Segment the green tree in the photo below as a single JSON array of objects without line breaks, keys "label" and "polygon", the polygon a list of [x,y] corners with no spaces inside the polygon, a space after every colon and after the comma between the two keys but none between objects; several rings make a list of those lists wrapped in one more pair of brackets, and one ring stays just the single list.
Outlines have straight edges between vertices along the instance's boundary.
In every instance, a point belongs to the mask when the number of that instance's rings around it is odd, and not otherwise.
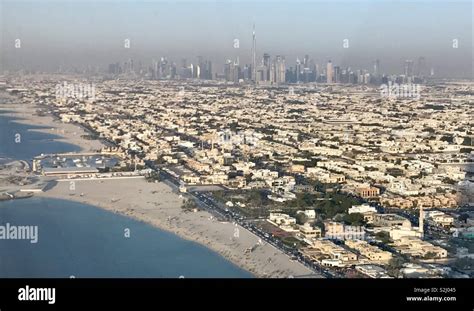
[{"label": "green tree", "polygon": [[389,233],[384,231],[381,231],[377,233],[376,232],[375,237],[383,243],[386,244],[390,243],[391,241]]},{"label": "green tree", "polygon": [[429,252],[425,254],[424,257],[426,259],[433,259],[437,257],[436,253],[432,252]]},{"label": "green tree", "polygon": [[296,219],[297,224],[301,225],[307,222],[308,218],[304,213],[297,213],[295,217]]},{"label": "green tree", "polygon": [[360,226],[365,224],[364,218],[363,214],[359,213],[351,213],[353,214],[348,214],[344,215],[343,220],[346,224],[351,225]]},{"label": "green tree", "polygon": [[323,236],[325,233],[325,226],[323,221],[322,220],[318,220],[312,225],[316,228],[317,227],[321,229],[321,232]]},{"label": "green tree", "polygon": [[395,277],[399,277],[401,275],[400,270],[405,262],[403,258],[399,256],[395,256],[390,260],[388,265],[387,266],[387,272],[391,275]]}]

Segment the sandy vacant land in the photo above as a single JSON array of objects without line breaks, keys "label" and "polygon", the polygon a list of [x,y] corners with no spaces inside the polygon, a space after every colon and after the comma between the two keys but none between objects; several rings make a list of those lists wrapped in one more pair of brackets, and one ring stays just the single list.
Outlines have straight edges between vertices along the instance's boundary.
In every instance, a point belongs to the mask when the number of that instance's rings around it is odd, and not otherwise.
[{"label": "sandy vacant land", "polygon": [[[76,201],[93,205],[143,221],[155,226],[174,233],[186,239],[192,240],[204,245],[217,252],[231,261],[259,277],[287,277],[312,274],[310,270],[296,261],[291,261],[289,257],[269,244],[260,245],[258,237],[241,227],[231,223],[217,221],[206,211],[191,212],[185,211],[181,208],[182,198],[167,185],[163,183],[149,183],[144,178],[138,179],[79,180],[74,181],[76,190],[70,191],[70,181],[61,181],[53,188],[37,196],[58,198]],[[245,253],[245,249],[258,245],[252,253]]]}]

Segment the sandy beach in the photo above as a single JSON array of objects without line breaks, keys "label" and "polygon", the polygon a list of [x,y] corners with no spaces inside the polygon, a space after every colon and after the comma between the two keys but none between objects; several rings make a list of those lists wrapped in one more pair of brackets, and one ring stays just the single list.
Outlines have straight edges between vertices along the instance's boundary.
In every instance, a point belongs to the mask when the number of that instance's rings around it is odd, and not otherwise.
[{"label": "sandy beach", "polygon": [[5,103],[0,106],[0,111],[4,111],[3,115],[17,118],[14,122],[44,127],[39,129],[34,129],[34,131],[50,134],[59,136],[54,140],[71,144],[80,147],[82,152],[91,152],[99,150],[105,145],[98,140],[89,140],[81,137],[82,135],[86,135],[89,133],[79,126],[69,123],[65,123],[58,121],[56,121],[52,115],[37,115],[36,111],[39,109],[32,104],[12,103]]},{"label": "sandy beach", "polygon": [[[56,198],[75,201],[92,205],[148,223],[156,227],[173,233],[185,239],[197,242],[215,251],[227,259],[258,277],[270,277],[274,278],[291,277],[313,274],[313,272],[298,262],[292,260],[281,251],[266,243],[259,243],[259,238],[242,227],[226,222],[221,222],[213,218],[211,214],[205,211],[191,212],[181,209],[183,198],[165,183],[149,183],[143,178],[92,180],[74,180],[74,191],[70,190],[70,180],[59,181],[56,186],[42,193],[34,194],[40,197]],[[17,122],[39,125],[47,127],[38,131],[62,136],[59,140],[79,146],[82,152],[99,150],[103,145],[100,141],[84,139],[80,136],[88,133],[76,125],[58,122],[51,116],[35,116],[35,106],[28,104],[3,104],[0,109],[11,110],[8,114],[20,118]],[[253,247],[252,253],[245,251]]]},{"label": "sandy beach", "polygon": [[[162,229],[174,233],[183,238],[197,242],[215,251],[234,263],[259,277],[294,277],[311,274],[311,271],[296,261],[291,261],[289,257],[267,243],[260,244],[257,236],[243,228],[228,222],[221,222],[212,217],[210,213],[203,211],[194,212],[186,211],[181,208],[182,198],[167,185],[163,183],[149,183],[144,178],[134,179],[83,180],[75,181],[75,190],[71,191],[69,186],[71,181],[61,181],[53,188],[37,196],[71,200],[96,206],[140,220]],[[245,253],[245,249],[256,247],[253,252]]]}]

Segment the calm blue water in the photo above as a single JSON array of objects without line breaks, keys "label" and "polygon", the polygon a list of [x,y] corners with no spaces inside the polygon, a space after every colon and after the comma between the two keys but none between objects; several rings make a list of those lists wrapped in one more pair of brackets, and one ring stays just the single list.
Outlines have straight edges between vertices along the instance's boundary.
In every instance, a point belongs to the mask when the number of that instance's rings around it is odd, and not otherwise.
[{"label": "calm blue water", "polygon": [[[177,278],[182,276],[186,278],[199,277],[252,277],[249,273],[239,268],[220,256],[197,243],[186,241],[174,235],[145,224],[120,215],[108,212],[89,205],[61,200],[38,198],[0,202],[0,225],[38,225],[38,242],[34,245],[28,240],[0,240],[0,277],[79,277],[164,277]],[[130,229],[130,238],[125,237],[125,228]]]},{"label": "calm blue water", "polygon": [[[39,243],[32,244],[27,240],[0,240],[0,277],[172,277],[252,277],[251,274],[234,265],[221,256],[196,243],[183,240],[176,236],[143,223],[84,204],[61,200],[37,198],[0,202],[0,225],[33,225],[38,226]],[[0,157],[28,160],[42,153],[57,153],[79,151],[78,147],[70,144],[54,141],[57,136],[33,131],[37,126],[19,124],[12,118],[0,113]],[[21,143],[15,143],[15,133],[21,133]],[[126,228],[130,229],[130,239],[123,236]]]},{"label": "calm blue water", "polygon": [[[0,157],[13,158],[13,159],[30,161],[34,157],[43,153],[77,152],[81,149],[77,146],[62,142],[56,141],[53,139],[60,138],[56,135],[34,131],[37,129],[41,129],[41,126],[22,124],[15,122],[15,118],[6,116],[4,111],[0,110]],[[16,142],[16,134],[20,135],[19,143]]]}]

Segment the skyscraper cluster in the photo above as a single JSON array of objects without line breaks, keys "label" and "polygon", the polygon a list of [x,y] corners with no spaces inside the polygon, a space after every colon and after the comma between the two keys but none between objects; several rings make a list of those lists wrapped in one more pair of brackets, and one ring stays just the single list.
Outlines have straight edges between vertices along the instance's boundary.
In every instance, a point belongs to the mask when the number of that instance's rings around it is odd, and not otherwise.
[{"label": "skyscraper cluster", "polygon": [[[152,60],[152,66],[147,69],[143,70],[140,63],[137,67],[131,58],[123,64],[118,63],[110,64],[108,72],[113,75],[126,74],[139,74],[155,80],[168,79],[183,79],[222,80],[232,83],[249,83],[272,86],[288,83],[319,83],[376,84],[392,82],[399,83],[420,83],[425,80],[428,71],[425,57],[419,57],[416,63],[412,60],[405,60],[400,75],[386,75],[382,72],[379,58],[373,62],[373,70],[360,69],[355,71],[350,67],[341,68],[330,60],[320,68],[318,64],[307,54],[302,58],[297,57],[295,66],[288,67],[285,57],[281,55],[272,56],[266,52],[259,58],[257,51],[256,33],[254,24],[252,35],[251,64],[240,65],[239,56],[235,56],[234,59],[227,59],[223,66],[223,71],[215,72],[210,60],[205,60],[202,56],[198,56],[196,62],[188,63],[187,59],[182,59],[178,65],[164,57],[158,61]],[[433,68],[430,73],[433,75]]]},{"label": "skyscraper cluster", "polygon": [[111,75],[136,75],[145,76],[152,80],[175,79],[198,79],[209,80],[213,79],[213,73],[212,62],[208,60],[204,60],[202,56],[198,56],[197,62],[188,64],[187,59],[183,58],[178,65],[174,62],[169,61],[166,57],[161,57],[159,61],[153,60],[151,66],[146,69],[142,68],[141,63],[136,68],[132,59],[121,64],[119,62],[108,65],[108,73]]},{"label": "skyscraper cluster", "polygon": [[285,59],[282,55],[278,55],[272,60],[269,54],[265,53],[263,57],[262,61],[260,65],[256,67],[256,72],[255,83],[260,84],[266,84],[271,85],[278,84],[282,84],[286,82],[286,68]]}]

